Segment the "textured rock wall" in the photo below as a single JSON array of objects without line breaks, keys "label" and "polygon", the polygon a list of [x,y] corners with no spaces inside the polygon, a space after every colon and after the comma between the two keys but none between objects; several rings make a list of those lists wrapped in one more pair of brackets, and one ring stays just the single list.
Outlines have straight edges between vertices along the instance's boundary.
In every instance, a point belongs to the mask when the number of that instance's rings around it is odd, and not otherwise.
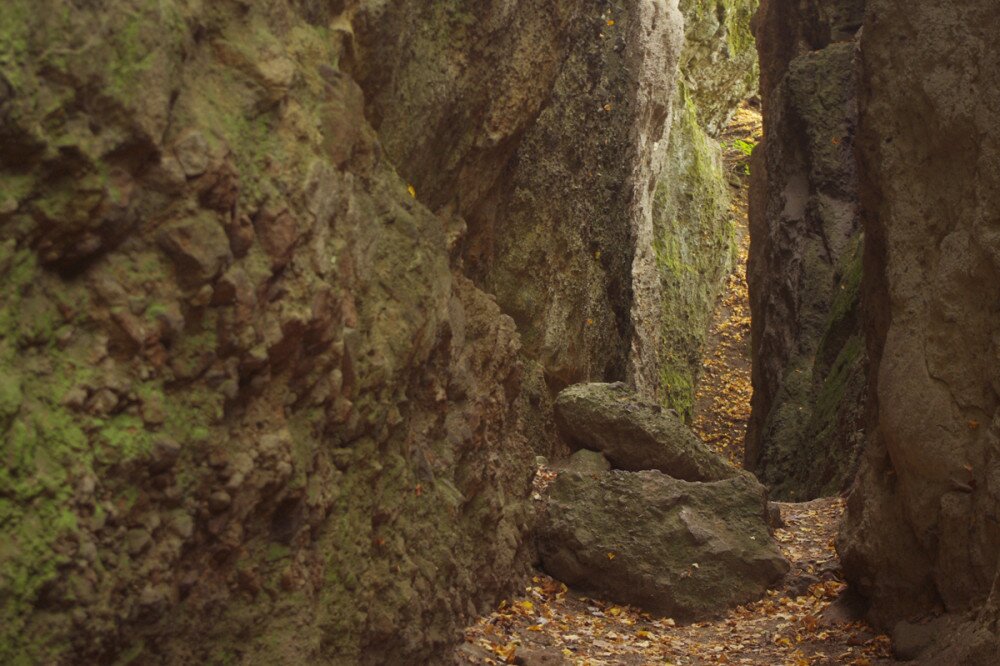
[{"label": "textured rock wall", "polygon": [[857,208],[857,181],[853,145],[856,123],[855,34],[862,20],[864,0],[839,0],[833,3],[763,0],[755,25],[760,59],[765,138],[754,152],[751,179],[749,284],[752,316],[753,402],[746,444],[746,464],[781,497],[804,498],[842,490],[853,477],[862,443],[866,360],[859,322],[861,267],[860,221]]},{"label": "textured rock wall", "polygon": [[662,401],[686,418],[690,419],[710,321],[724,281],[736,258],[736,221],[730,211],[729,185],[722,166],[718,133],[740,102],[755,93],[757,84],[757,56],[749,26],[758,1],[754,0],[683,0],[680,5],[685,19],[685,39],[666,160],[654,197],[654,248],[660,283],[660,336],[657,365],[659,395]]},{"label": "textured rock wall", "polygon": [[970,632],[946,655],[928,663],[997,663],[997,555],[1000,550],[1000,337],[1000,218],[1000,131],[994,118],[1000,101],[1000,55],[995,47],[1000,7],[987,0],[958,0],[954,2],[870,0],[861,42],[860,121],[857,144],[860,161],[862,208],[866,234],[864,295],[868,303],[866,334],[873,367],[870,379],[870,439],[838,545],[848,576],[873,602],[873,617],[884,622],[937,609],[978,614]]},{"label": "textured rock wall", "polygon": [[129,0],[80,3],[10,0],[0,19],[0,526],[0,663],[421,663],[453,641],[463,617],[493,602],[521,570],[531,456],[513,409],[522,371],[515,323],[450,265],[450,227],[411,196],[365,117],[363,92],[339,64],[356,57],[350,25],[335,2],[201,2]]},{"label": "textured rock wall", "polygon": [[[732,261],[732,221],[714,133],[756,85],[756,56],[749,24],[756,0],[685,0],[678,5],[684,20],[684,45],[681,51],[680,19],[671,2],[524,3],[518,12],[506,2],[483,3],[472,10],[460,4],[429,8],[420,2],[363,10],[356,16],[357,75],[366,91],[372,117],[389,153],[423,200],[451,220],[466,271],[515,319],[524,339],[534,403],[543,404],[549,398],[539,375],[555,390],[579,381],[629,379],[648,395],[656,394],[681,411],[688,412],[701,358],[700,351],[722,277]],[[521,14],[548,13],[547,21],[522,22]],[[681,65],[681,84],[674,86],[675,61]]]},{"label": "textured rock wall", "polygon": [[549,390],[581,378],[629,378],[651,394],[657,386],[660,281],[653,249],[652,194],[664,160],[682,31],[676,2],[434,2],[106,0],[77,5],[11,0],[0,19],[0,448],[4,463],[0,472],[0,661],[16,663],[85,662],[423,663],[456,638],[462,619],[491,603],[522,571],[532,448],[552,438]]},{"label": "textured rock wall", "polygon": [[[657,280],[651,253],[651,185],[661,168],[683,25],[674,0],[618,1],[545,3],[539,2],[436,3],[432,10],[415,1],[358,15],[362,25],[374,26],[358,33],[359,53],[372,53],[368,66],[361,62],[359,79],[369,96],[372,117],[402,175],[415,185],[419,198],[454,221],[465,269],[516,321],[528,357],[540,364],[549,385],[556,389],[585,379],[631,379],[653,390],[655,373]],[[395,43],[396,61],[384,68],[386,45]]]}]

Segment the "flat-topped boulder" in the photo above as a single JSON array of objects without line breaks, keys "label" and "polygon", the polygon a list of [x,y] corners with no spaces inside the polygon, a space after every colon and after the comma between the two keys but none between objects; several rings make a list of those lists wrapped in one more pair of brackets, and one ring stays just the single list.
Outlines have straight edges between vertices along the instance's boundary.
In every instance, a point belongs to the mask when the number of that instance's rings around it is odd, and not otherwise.
[{"label": "flat-topped boulder", "polygon": [[674,478],[689,481],[716,481],[749,474],[729,464],[724,458],[709,449],[674,413],[656,405],[643,402],[624,384],[591,383],[571,386],[559,393],[556,402],[556,420],[560,433],[573,446],[602,452],[615,469],[630,471],[657,470]]},{"label": "flat-topped boulder", "polygon": [[549,490],[537,536],[542,568],[550,575],[582,591],[680,620],[695,620],[715,615],[733,606],[757,599],[790,568],[767,529],[764,487],[743,476],[709,483],[677,480],[656,471],[632,472],[612,471],[601,475],[561,472]]},{"label": "flat-topped boulder", "polygon": [[598,474],[607,472],[612,469],[611,464],[603,454],[597,451],[593,451],[586,449],[580,449],[569,456],[569,458],[555,465],[555,469],[562,471],[570,471],[584,473]]}]

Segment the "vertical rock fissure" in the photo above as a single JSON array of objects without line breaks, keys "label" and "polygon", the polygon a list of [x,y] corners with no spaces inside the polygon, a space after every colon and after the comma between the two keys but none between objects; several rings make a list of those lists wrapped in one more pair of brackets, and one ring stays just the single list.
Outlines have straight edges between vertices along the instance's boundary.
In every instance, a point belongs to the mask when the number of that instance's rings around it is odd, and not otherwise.
[{"label": "vertical rock fissure", "polygon": [[864,439],[864,404],[867,364],[859,319],[862,246],[857,177],[853,147],[856,123],[855,43],[851,27],[861,25],[864,2],[804,3],[770,0],[763,2],[756,23],[761,62],[765,139],[754,153],[750,214],[751,241],[748,276],[751,297],[753,364],[753,409],[746,442],[746,464],[781,497],[805,499],[844,490],[854,477]]}]

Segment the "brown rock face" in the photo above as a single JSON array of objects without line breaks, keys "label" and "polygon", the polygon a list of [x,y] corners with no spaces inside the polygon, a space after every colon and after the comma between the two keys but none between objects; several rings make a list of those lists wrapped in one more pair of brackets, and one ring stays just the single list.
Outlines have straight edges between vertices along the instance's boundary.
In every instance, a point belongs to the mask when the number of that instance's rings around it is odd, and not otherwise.
[{"label": "brown rock face", "polygon": [[857,209],[857,181],[853,151],[856,117],[853,37],[861,21],[864,3],[860,0],[842,0],[831,3],[763,0],[756,21],[764,112],[765,138],[753,157],[750,218],[751,245],[748,272],[752,314],[753,412],[746,441],[746,464],[780,496],[804,498],[843,489],[853,476],[862,439],[865,357],[858,319],[861,260],[860,222]]},{"label": "brown rock face", "polygon": [[572,386],[559,393],[556,400],[556,421],[561,435],[571,444],[602,452],[616,469],[630,471],[656,470],[674,478],[689,481],[717,481],[748,473],[734,467],[710,449],[672,412],[643,401],[623,384],[581,384]]},{"label": "brown rock face", "polygon": [[872,600],[874,617],[885,622],[940,607],[951,612],[977,608],[978,618],[951,651],[928,663],[997,663],[997,554],[1000,550],[1000,337],[1000,127],[994,118],[1000,105],[1000,53],[996,48],[996,26],[1000,24],[1000,6],[987,0],[959,0],[955,2],[870,0],[861,42],[860,120],[858,138],[863,218],[866,230],[865,295],[869,314],[866,333],[871,360],[869,442],[838,545],[849,578]]}]

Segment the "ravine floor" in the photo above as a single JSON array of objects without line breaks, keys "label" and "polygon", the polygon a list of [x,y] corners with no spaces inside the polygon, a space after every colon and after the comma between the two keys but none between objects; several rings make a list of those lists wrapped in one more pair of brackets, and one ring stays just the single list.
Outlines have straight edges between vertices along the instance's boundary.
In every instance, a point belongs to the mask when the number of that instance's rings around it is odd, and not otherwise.
[{"label": "ravine floor", "polygon": [[[774,535],[793,568],[785,580],[762,600],[736,608],[715,620],[679,626],[670,618],[654,618],[640,610],[582,596],[539,572],[519,597],[503,601],[496,611],[466,630],[466,642],[454,653],[455,664],[520,664],[524,666],[618,666],[727,664],[753,666],[819,666],[832,665],[873,666],[892,663],[889,640],[855,619],[844,594],[845,586],[833,542],[843,509],[842,498],[827,498],[804,503],[779,503],[784,524]],[[726,164],[733,186],[732,215],[741,232],[740,261],[729,279],[715,315],[704,357],[704,369],[697,393],[693,429],[714,449],[738,465],[742,462],[742,447],[750,407],[750,312],[746,285],[748,149],[761,139],[760,114],[744,104],[722,137]],[[536,478],[536,499],[556,473],[541,467]]]},{"label": "ravine floor", "polygon": [[466,643],[456,653],[457,664],[520,664],[527,666],[570,664],[577,666],[624,666],[725,664],[755,666],[820,666],[833,665],[872,666],[891,663],[888,637],[878,635],[863,623],[846,619],[842,602],[834,603],[845,589],[832,543],[844,502],[837,497],[780,506],[785,526],[776,530],[775,536],[793,567],[784,584],[760,601],[736,608],[715,620],[680,626],[669,618],[655,618],[637,609],[580,596],[549,577],[539,574],[519,597],[501,603],[499,609],[466,631]]}]

